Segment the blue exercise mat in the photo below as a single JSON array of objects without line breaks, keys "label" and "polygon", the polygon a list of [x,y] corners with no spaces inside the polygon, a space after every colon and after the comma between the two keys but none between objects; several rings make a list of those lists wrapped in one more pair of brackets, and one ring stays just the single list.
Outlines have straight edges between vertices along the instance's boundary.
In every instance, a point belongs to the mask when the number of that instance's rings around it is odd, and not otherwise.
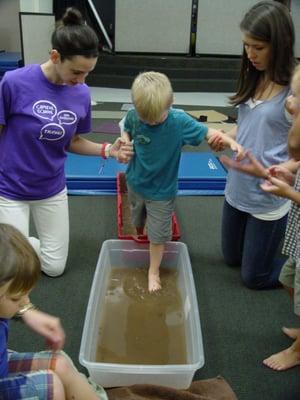
[{"label": "blue exercise mat", "polygon": [[65,173],[68,181],[93,181],[112,180],[116,182],[116,177],[118,172],[124,172],[127,167],[125,164],[118,163],[114,158],[109,158],[105,160],[98,156],[85,156],[72,153],[68,153],[68,155],[65,166]]},{"label": "blue exercise mat", "polygon": [[194,180],[213,181],[211,180],[220,181],[226,181],[227,172],[217,157],[213,153],[207,152],[182,152],[180,164],[179,169],[179,180],[186,180],[190,181]]},{"label": "blue exercise mat", "polygon": [[23,64],[21,53],[17,52],[8,52],[2,51],[4,52],[0,52],[0,81],[4,75],[7,71],[10,71],[18,68],[22,66]]},{"label": "blue exercise mat", "polygon": [[23,63],[21,53],[19,52],[0,52],[0,66],[3,67],[13,67],[17,68],[22,66]]},{"label": "blue exercise mat", "polygon": [[[69,194],[78,195],[95,195],[112,194],[116,193],[116,177],[119,172],[125,172],[126,168],[125,164],[118,163],[115,159],[111,158],[104,160],[97,156],[85,156],[69,153],[66,162],[65,170],[67,182],[67,186]],[[212,153],[204,152],[182,152],[179,170],[178,191],[178,195],[222,195],[225,187],[227,173],[218,159]]]}]

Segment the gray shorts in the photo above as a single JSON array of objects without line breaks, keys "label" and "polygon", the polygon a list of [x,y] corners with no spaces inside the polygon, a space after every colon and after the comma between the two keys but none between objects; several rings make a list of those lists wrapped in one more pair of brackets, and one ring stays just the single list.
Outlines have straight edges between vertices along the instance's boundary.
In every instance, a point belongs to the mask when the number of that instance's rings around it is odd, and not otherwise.
[{"label": "gray shorts", "polygon": [[282,268],[279,278],[279,280],[283,285],[294,289],[294,313],[300,317],[300,262],[295,262],[297,261],[290,257],[285,263]]},{"label": "gray shorts", "polygon": [[147,219],[147,235],[150,242],[156,244],[161,244],[172,239],[172,215],[174,211],[175,199],[159,201],[145,199],[134,191],[128,186],[128,194],[131,210],[131,220],[133,225],[138,228],[141,228],[145,226]]}]

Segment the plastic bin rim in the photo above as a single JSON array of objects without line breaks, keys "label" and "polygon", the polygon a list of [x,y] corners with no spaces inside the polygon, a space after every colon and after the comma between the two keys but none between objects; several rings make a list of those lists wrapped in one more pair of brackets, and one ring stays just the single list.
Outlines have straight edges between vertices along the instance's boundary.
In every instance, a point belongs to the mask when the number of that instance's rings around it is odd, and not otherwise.
[{"label": "plastic bin rim", "polygon": [[[102,246],[101,247],[105,245],[106,246],[110,243],[121,243],[125,242],[132,243],[136,243],[139,247],[141,244],[141,247],[146,246],[144,247],[149,246],[149,243],[137,243],[130,239],[107,239],[102,242]],[[186,243],[179,241],[170,241],[166,242],[167,246],[175,247],[181,247],[186,249],[187,251],[188,249]],[[135,248],[134,250],[139,250],[139,248]]]},{"label": "plastic bin rim", "polygon": [[[204,357],[196,363],[190,364],[150,364],[140,364],[142,365],[134,364],[129,364],[107,363],[96,362],[86,361],[80,353],[79,358],[80,363],[88,369],[93,367],[95,371],[105,367],[105,373],[109,372],[109,369],[119,373],[123,372],[126,373],[130,372],[152,374],[159,369],[162,371],[158,371],[162,373],[178,374],[178,372],[196,371],[201,368],[204,364]],[[120,371],[123,369],[125,371]]]}]

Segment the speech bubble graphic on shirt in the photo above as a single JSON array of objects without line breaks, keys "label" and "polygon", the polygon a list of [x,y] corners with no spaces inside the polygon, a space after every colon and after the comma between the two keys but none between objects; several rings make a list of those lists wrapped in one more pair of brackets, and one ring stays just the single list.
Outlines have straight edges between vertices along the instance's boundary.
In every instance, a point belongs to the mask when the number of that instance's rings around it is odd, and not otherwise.
[{"label": "speech bubble graphic on shirt", "polygon": [[50,123],[44,126],[43,126],[40,132],[40,136],[39,139],[42,140],[56,141],[61,139],[65,134],[65,130],[64,129],[61,125],[54,123]]},{"label": "speech bubble graphic on shirt", "polygon": [[58,111],[57,118],[60,124],[70,125],[76,122],[77,118],[76,114],[74,112],[67,110],[63,110],[59,112]]},{"label": "speech bubble graphic on shirt", "polygon": [[57,109],[55,105],[51,102],[46,100],[41,100],[36,102],[33,106],[33,110],[34,114],[41,118],[50,120],[52,121],[56,115],[57,113]]}]

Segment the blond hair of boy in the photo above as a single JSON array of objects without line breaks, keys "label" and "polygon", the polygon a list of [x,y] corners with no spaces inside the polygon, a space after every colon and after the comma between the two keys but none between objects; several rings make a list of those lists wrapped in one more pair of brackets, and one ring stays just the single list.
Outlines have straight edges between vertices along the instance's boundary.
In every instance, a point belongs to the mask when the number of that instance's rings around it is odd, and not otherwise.
[{"label": "blond hair of boy", "polygon": [[153,71],[141,73],[134,80],[131,91],[132,93],[132,100],[135,106],[135,108],[141,120],[150,124],[155,124],[159,122],[164,114],[171,107],[174,98],[172,86],[167,76],[161,73]]}]

